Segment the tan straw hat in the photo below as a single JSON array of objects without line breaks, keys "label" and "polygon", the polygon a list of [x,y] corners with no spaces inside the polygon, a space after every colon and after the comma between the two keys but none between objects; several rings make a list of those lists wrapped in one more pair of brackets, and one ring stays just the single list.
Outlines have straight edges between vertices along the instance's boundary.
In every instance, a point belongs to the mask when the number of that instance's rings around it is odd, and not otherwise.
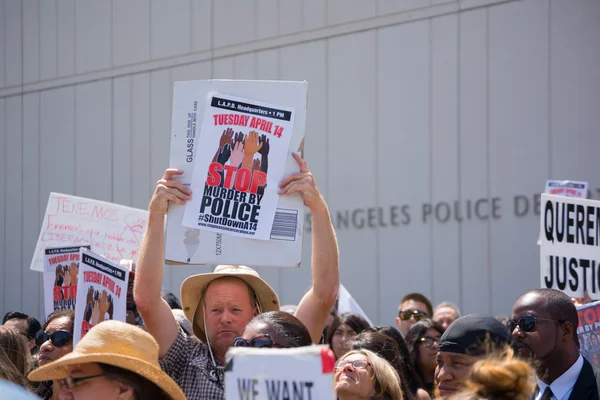
[{"label": "tan straw hat", "polygon": [[72,352],[57,360],[32,371],[27,377],[32,381],[38,381],[57,380],[67,378],[70,366],[88,363],[103,363],[133,372],[143,377],[157,385],[173,399],[177,400],[186,398],[179,386],[166,374],[161,369],[158,362],[159,347],[152,336],[138,327],[118,321],[110,320],[99,323],[88,332],[75,347]]},{"label": "tan straw hat", "polygon": [[224,277],[233,277],[241,279],[249,285],[255,292],[261,312],[274,311],[279,311],[280,304],[278,296],[275,292],[265,281],[261,279],[256,271],[251,268],[244,266],[220,265],[215,268],[214,273],[199,274],[188,277],[182,284],[181,289],[181,298],[183,309],[188,320],[192,322],[193,332],[202,342],[206,343],[206,335],[204,329],[204,309],[200,304],[207,286],[214,280]]}]

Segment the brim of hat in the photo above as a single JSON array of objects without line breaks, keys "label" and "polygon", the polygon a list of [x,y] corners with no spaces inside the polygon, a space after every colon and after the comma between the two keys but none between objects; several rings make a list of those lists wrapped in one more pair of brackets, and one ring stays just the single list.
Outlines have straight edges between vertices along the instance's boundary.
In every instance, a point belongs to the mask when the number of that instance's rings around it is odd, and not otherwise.
[{"label": "brim of hat", "polygon": [[34,370],[28,376],[29,381],[43,381],[64,379],[68,377],[69,367],[77,364],[94,363],[99,363],[106,364],[131,371],[147,379],[155,384],[170,396],[173,400],[185,400],[186,397],[178,385],[164,372],[158,367],[143,360],[115,353],[95,353],[83,354],[72,352],[57,360]]},{"label": "brim of hat", "polygon": [[203,307],[199,307],[202,296],[202,291],[210,282],[223,277],[233,277],[241,279],[245,282],[254,290],[259,302],[261,312],[275,311],[279,311],[280,307],[280,301],[275,291],[271,288],[269,284],[259,277],[248,274],[216,273],[207,273],[188,277],[182,284],[181,289],[181,296],[182,306],[187,319],[191,322],[194,334],[203,342],[206,343],[206,336],[203,323],[199,324],[196,321],[203,321],[204,315]]}]

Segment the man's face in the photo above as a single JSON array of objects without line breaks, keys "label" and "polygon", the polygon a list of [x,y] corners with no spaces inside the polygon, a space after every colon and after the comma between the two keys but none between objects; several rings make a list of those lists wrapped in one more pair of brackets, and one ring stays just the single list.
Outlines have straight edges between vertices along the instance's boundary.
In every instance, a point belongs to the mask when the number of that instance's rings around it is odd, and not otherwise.
[{"label": "man's face", "polygon": [[243,335],[246,326],[256,313],[256,309],[252,308],[249,293],[249,288],[245,282],[236,278],[223,278],[213,281],[208,287],[205,297],[206,334],[210,341],[211,346],[217,351],[225,352],[233,343],[234,339]]},{"label": "man's face", "polygon": [[437,362],[437,366],[435,372],[435,379],[437,387],[441,396],[445,398],[460,390],[473,364],[479,360],[479,358],[474,356],[459,353],[445,352],[438,352],[436,360]]},{"label": "man's face", "polygon": [[[424,303],[412,300],[408,300],[401,304],[400,308],[399,313],[405,311],[419,311],[423,313],[425,318],[428,314],[428,308]],[[396,322],[399,328],[404,336],[407,332],[420,318],[416,319],[413,315],[407,320],[403,320],[399,317],[396,318]]]},{"label": "man's face", "polygon": [[5,322],[4,326],[11,328],[17,331],[26,338],[30,351],[35,347],[35,338],[30,339],[28,336],[28,322],[24,319],[18,319],[14,318],[9,320]]},{"label": "man's face", "polygon": [[528,293],[518,299],[513,307],[511,320],[518,321],[522,317],[526,315],[530,315],[534,317],[546,319],[546,320],[536,319],[535,326],[531,332],[525,332],[517,325],[513,331],[512,334],[517,343],[520,357],[529,357],[539,360],[543,360],[552,354],[560,343],[559,339],[561,330],[558,323],[550,321],[546,321],[552,319],[550,314],[546,311],[545,306],[546,302],[544,298],[534,293]]},{"label": "man's face", "polygon": [[451,323],[455,321],[457,317],[454,309],[450,307],[441,307],[434,312],[433,320],[441,324],[444,329],[447,329]]}]

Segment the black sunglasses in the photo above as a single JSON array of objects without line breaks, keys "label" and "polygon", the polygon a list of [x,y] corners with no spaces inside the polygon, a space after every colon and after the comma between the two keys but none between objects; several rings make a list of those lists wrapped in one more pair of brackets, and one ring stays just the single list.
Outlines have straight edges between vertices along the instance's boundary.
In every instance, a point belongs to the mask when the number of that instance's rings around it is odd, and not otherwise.
[{"label": "black sunglasses", "polygon": [[45,331],[40,331],[36,333],[35,340],[37,346],[41,346],[43,344],[47,341],[50,340],[53,346],[58,347],[62,347],[68,344],[72,336],[70,332],[63,330],[58,330],[51,334]]},{"label": "black sunglasses", "polygon": [[566,321],[548,319],[536,317],[531,315],[524,315],[517,320],[519,321],[511,320],[507,321],[507,326],[511,334],[517,326],[523,332],[534,332],[536,325],[536,321],[545,321],[557,323],[561,324]]},{"label": "black sunglasses", "polygon": [[241,337],[236,338],[233,343],[233,347],[244,347],[267,348],[288,348],[278,344],[274,342],[268,334],[264,334],[256,337],[250,340],[246,340],[245,338]]},{"label": "black sunglasses", "polygon": [[399,316],[400,320],[405,321],[410,320],[411,317],[414,317],[415,321],[418,321],[428,316],[427,315],[427,314],[422,311],[416,310],[408,310],[404,311],[399,311]]}]

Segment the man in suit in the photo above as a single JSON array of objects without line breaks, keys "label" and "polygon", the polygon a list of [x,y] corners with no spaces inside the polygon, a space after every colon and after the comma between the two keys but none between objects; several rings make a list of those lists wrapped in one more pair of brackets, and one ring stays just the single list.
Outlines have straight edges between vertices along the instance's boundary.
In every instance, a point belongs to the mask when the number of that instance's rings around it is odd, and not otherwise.
[{"label": "man in suit", "polygon": [[599,400],[600,372],[581,356],[577,335],[578,317],[577,311],[569,296],[557,290],[551,289],[536,289],[523,294],[513,306],[512,317],[508,324],[518,347],[520,357],[531,358],[536,369],[537,387],[533,400]]}]

